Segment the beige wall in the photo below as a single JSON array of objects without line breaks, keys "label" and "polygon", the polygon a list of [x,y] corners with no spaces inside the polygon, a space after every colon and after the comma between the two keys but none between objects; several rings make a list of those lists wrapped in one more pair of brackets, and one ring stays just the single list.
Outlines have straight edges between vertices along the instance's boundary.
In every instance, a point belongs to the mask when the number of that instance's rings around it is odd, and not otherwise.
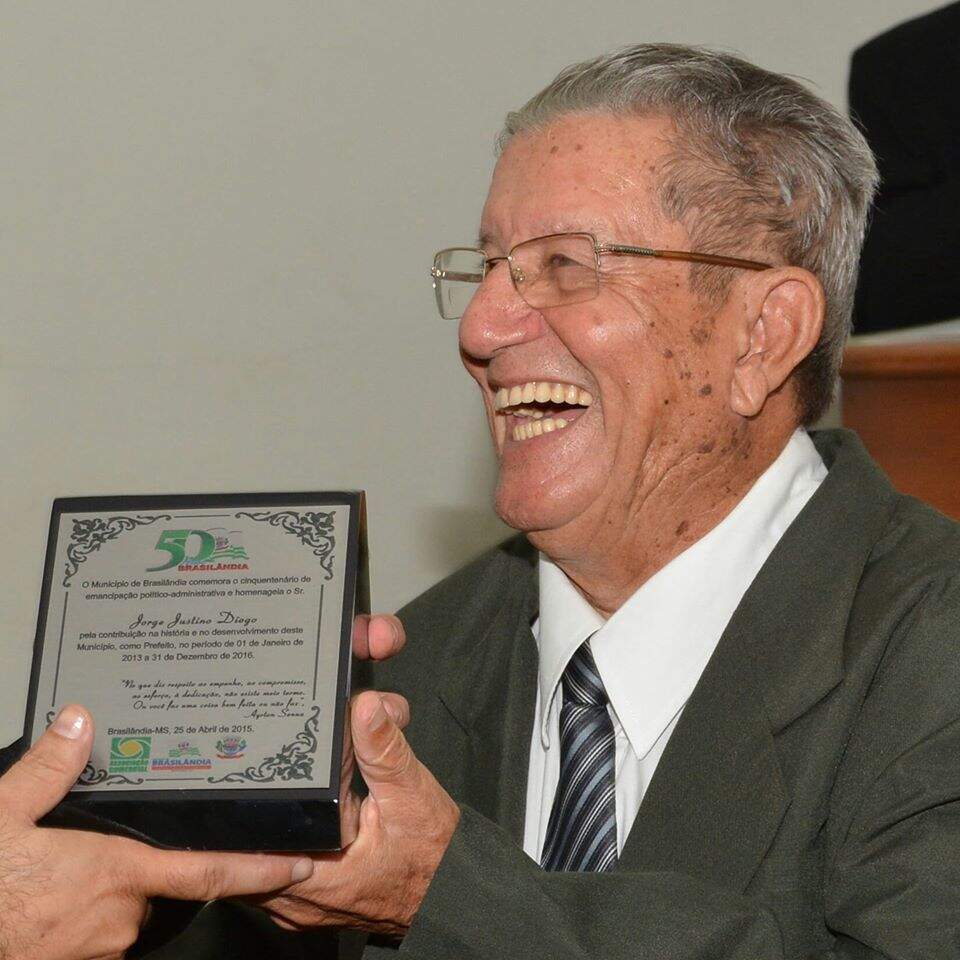
[{"label": "beige wall", "polygon": [[438,3],[221,2],[87,3],[0,2],[0,188],[3,214],[0,247],[0,437],[3,450],[0,679],[0,743],[15,737],[22,716],[50,503],[55,495],[363,487],[369,492],[374,606],[393,609],[502,534],[487,507],[493,470],[478,406],[456,358],[456,330],[434,316],[426,269],[434,248],[472,238],[492,161],[491,144],[502,116],[569,62],[634,39],[722,44],[769,67],[808,77],[830,99],[841,104],[850,50],[878,30],[931,7],[927,0],[748,0],[723,5],[694,0]]}]

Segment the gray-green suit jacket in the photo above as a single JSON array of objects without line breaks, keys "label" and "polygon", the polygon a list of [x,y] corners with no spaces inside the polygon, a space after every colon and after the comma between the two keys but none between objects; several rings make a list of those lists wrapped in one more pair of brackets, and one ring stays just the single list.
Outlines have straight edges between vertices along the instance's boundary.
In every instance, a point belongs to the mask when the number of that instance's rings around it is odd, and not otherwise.
[{"label": "gray-green suit jacket", "polygon": [[[528,755],[536,698],[537,653],[529,625],[538,611],[534,556],[523,540],[512,541],[445,581],[401,611],[410,639],[397,660],[358,671],[362,685],[402,691],[413,704],[408,735],[419,757],[463,806],[461,823],[400,952],[416,959],[606,960],[775,960],[779,958],[942,960],[960,954],[960,527],[919,503],[896,494],[853,435],[839,430],[814,436],[830,474],[781,541],[740,603],[669,741],[614,872],[599,875],[543,873],[521,850]],[[159,952],[157,958],[328,957],[319,940],[271,933],[269,924],[249,910],[222,904],[205,910],[187,933]],[[368,946],[367,957],[397,956],[391,949]]]},{"label": "gray-green suit jacket", "polygon": [[437,586],[402,610],[409,640],[403,656],[365,672],[366,684],[405,693],[413,706],[409,737],[419,757],[463,807],[462,820],[401,952],[417,958],[631,958],[914,958],[960,958],[960,527],[923,505],[895,493],[852,434],[838,430],[814,436],[830,474],[783,538],[740,603],[666,747],[615,870],[601,875],[543,873],[521,850],[528,752],[535,710],[537,653],[530,625],[538,610],[534,557],[523,541],[512,541]]}]

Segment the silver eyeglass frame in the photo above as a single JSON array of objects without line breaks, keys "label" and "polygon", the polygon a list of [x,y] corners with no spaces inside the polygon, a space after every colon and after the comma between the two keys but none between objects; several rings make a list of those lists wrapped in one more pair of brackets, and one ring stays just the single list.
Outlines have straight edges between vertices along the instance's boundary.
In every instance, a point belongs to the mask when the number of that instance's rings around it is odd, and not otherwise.
[{"label": "silver eyeglass frame", "polygon": [[[592,233],[576,231],[550,234],[531,238],[514,245],[506,256],[488,257],[481,247],[456,247],[444,248],[436,253],[430,274],[437,297],[438,308],[443,316],[443,309],[440,302],[438,280],[448,280],[480,284],[485,279],[492,265],[502,261],[509,262],[511,280],[518,295],[527,302],[516,285],[525,279],[513,261],[514,252],[521,246],[539,241],[563,237],[583,237],[592,240],[595,254],[595,265],[599,284],[601,257],[608,254],[638,256],[760,271],[772,268],[772,264],[748,259],[690,251],[680,251],[611,242],[600,242]],[[478,254],[484,258],[484,271],[479,274],[444,270],[440,268],[441,256],[457,252],[468,252]],[[577,302],[586,302],[597,295],[596,293]]]}]

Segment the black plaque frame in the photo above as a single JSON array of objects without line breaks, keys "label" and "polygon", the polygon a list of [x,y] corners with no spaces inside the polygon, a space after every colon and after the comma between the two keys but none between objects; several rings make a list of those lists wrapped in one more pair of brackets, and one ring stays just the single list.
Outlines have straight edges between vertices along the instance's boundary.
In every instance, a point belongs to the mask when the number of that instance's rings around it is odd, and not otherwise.
[{"label": "black plaque frame", "polygon": [[340,788],[346,707],[350,693],[352,626],[355,613],[369,613],[369,593],[365,495],[361,490],[307,493],[187,494],[58,498],[54,501],[49,531],[24,730],[24,750],[43,732],[34,728],[35,711],[59,534],[62,514],[161,511],[182,509],[287,506],[350,506],[347,540],[330,779],[329,787],[281,787],[237,788],[197,791],[189,788],[118,791],[101,790],[71,791],[50,816],[50,823],[91,825],[106,832],[134,833],[156,845],[174,848],[209,850],[312,851],[340,849]]}]

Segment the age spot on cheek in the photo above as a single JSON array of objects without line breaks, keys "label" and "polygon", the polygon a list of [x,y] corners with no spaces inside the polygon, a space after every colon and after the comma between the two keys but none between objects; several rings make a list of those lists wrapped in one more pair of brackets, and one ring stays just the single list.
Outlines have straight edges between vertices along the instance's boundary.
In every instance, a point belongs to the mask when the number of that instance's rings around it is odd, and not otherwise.
[{"label": "age spot on cheek", "polygon": [[707,382],[699,391],[699,395],[704,397],[708,396],[712,394],[712,385]]}]

